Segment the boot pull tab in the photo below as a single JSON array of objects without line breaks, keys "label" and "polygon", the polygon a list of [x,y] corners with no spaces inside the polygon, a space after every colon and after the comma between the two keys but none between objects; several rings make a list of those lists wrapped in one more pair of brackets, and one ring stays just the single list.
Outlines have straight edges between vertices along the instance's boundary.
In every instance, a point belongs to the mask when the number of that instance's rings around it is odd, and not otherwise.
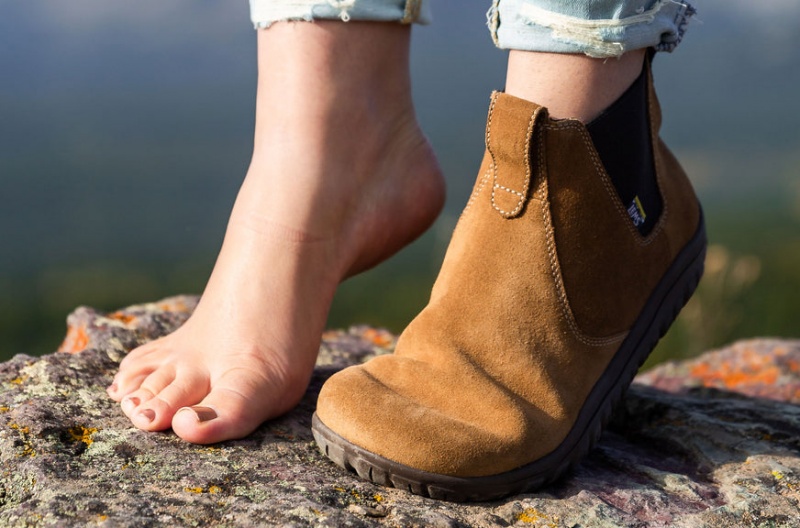
[{"label": "boot pull tab", "polygon": [[521,213],[527,200],[531,181],[530,148],[536,122],[540,115],[546,116],[546,109],[531,102],[501,93],[495,92],[492,98],[487,121],[486,138],[486,146],[492,161],[493,180],[491,198],[492,207],[505,218],[514,218]]}]

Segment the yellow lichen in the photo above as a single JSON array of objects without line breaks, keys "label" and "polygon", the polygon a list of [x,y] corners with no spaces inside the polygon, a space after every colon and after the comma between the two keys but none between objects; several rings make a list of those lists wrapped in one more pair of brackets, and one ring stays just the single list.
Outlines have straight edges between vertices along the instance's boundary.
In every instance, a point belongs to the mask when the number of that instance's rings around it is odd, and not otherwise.
[{"label": "yellow lichen", "polygon": [[199,494],[206,493],[213,494],[217,494],[222,492],[222,488],[216,485],[212,485],[207,488],[201,487],[185,487],[184,490],[185,492]]},{"label": "yellow lichen", "polygon": [[384,499],[384,497],[382,495],[378,494],[374,494],[373,497],[375,501],[379,503],[383,501]]},{"label": "yellow lichen", "polygon": [[101,515],[103,514],[99,515],[98,516],[97,518],[98,522],[103,522],[107,520],[108,518],[108,516],[106,515]]},{"label": "yellow lichen", "polygon": [[84,443],[88,448],[93,442],[92,435],[99,430],[96,428],[89,428],[81,426],[75,426],[68,430],[71,437],[74,441],[79,441]]},{"label": "yellow lichen", "polygon": [[773,477],[777,480],[780,480],[784,478],[784,474],[782,472],[775,470],[774,469],[771,473]]},{"label": "yellow lichen", "polygon": [[546,523],[541,526],[545,526],[548,528],[557,528],[557,520],[550,517],[540,512],[534,508],[527,508],[517,515],[517,520],[522,523],[531,524],[541,522]]},{"label": "yellow lichen", "polygon": [[0,406],[0,413],[5,413],[9,411],[10,411],[10,407],[3,405],[4,406]]},{"label": "yellow lichen", "polygon": [[28,378],[28,376],[24,375],[23,376],[19,376],[9,381],[9,383],[17,385],[19,385],[25,382]]},{"label": "yellow lichen", "polygon": [[23,439],[22,451],[16,454],[17,457],[30,457],[32,458],[36,456],[36,452],[35,451],[28,441],[27,438],[30,433],[30,430],[28,426],[22,426],[16,423],[11,423],[7,426],[11,429],[19,431],[22,435]]},{"label": "yellow lichen", "polygon": [[27,426],[20,426],[19,424],[15,423],[11,423],[10,425],[9,423],[9,428],[16,430],[17,430],[23,434],[29,434],[30,432],[29,427]]}]

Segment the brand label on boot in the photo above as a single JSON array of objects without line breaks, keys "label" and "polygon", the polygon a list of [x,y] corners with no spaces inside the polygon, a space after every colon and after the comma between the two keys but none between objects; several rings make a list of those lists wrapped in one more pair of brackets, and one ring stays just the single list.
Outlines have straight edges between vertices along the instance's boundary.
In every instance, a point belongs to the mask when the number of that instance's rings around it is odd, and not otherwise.
[{"label": "brand label on boot", "polygon": [[646,214],[640,201],[638,196],[635,196],[628,208],[627,211],[634,224],[634,226],[638,227],[645,223],[646,218]]}]

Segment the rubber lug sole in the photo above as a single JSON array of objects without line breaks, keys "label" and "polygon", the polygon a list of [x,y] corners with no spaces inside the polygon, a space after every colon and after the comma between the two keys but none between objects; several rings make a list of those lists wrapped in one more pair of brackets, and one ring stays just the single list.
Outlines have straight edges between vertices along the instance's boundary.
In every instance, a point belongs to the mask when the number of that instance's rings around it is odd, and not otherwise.
[{"label": "rubber lug sole", "polygon": [[695,290],[703,273],[707,243],[702,212],[698,228],[693,237],[678,255],[658,284],[622,345],[591,391],[572,428],[562,443],[548,455],[516,469],[496,475],[477,477],[456,477],[423,471],[393,461],[375,454],[349,442],[330,429],[314,414],[312,420],[312,432],[323,454],[340,466],[375,484],[392,487],[430,498],[459,502],[495,500],[509,495],[534,491],[558,479],[580,461],[595,445],[616,406],[621,400],[637,372],[659,340],[664,335]]}]

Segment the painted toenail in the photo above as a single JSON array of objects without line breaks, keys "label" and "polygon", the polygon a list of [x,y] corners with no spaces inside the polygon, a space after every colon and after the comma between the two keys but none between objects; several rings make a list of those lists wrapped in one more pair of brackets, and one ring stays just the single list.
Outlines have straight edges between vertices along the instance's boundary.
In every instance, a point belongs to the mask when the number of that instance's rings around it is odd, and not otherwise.
[{"label": "painted toenail", "polygon": [[191,407],[185,407],[179,410],[182,411],[193,411],[196,417],[199,422],[204,422],[212,420],[218,417],[213,408],[202,406],[193,406]]},{"label": "painted toenail", "polygon": [[127,413],[131,412],[138,406],[140,402],[139,398],[135,397],[125,397],[121,402],[121,406],[123,410]]},{"label": "painted toenail", "polygon": [[156,414],[154,410],[150,409],[144,409],[138,413],[138,415],[144,418],[149,422],[152,422],[155,418]]}]

